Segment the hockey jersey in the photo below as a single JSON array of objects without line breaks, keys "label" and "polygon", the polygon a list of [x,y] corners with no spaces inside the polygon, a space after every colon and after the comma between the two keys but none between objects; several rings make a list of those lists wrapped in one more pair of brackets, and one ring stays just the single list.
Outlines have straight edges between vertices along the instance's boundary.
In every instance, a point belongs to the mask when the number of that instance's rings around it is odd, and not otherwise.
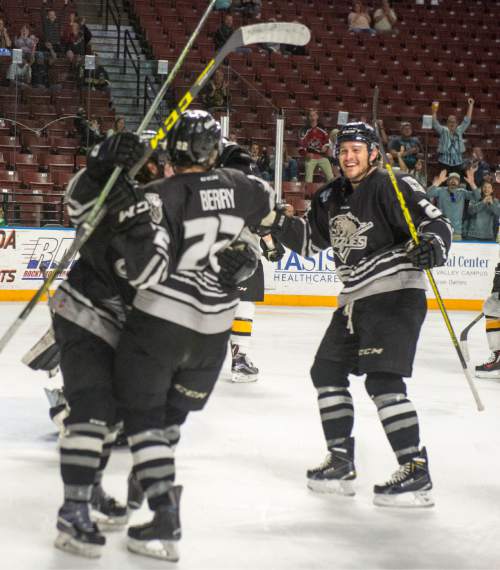
[{"label": "hockey jersey", "polygon": [[[338,300],[340,307],[357,299],[379,293],[407,288],[427,289],[423,271],[413,266],[406,254],[405,246],[411,237],[393,186],[385,170],[375,169],[354,189],[346,178],[338,178],[316,192],[310,208],[303,218],[286,218],[279,240],[286,246],[304,256],[310,256],[332,245],[336,272],[344,286]],[[405,198],[410,213],[418,232],[428,232],[436,235],[443,250],[445,260],[451,244],[451,225],[439,210],[428,201],[425,191],[415,179],[405,174],[395,174],[398,185]]]},{"label": "hockey jersey", "polygon": [[[262,219],[274,208],[274,192],[267,183],[251,175],[246,175],[234,169],[215,169],[205,173],[183,173],[168,179],[153,182],[145,187],[146,196],[151,203],[158,203],[153,209],[153,218],[156,223],[161,223],[167,230],[171,240],[169,265],[171,269],[168,278],[161,283],[137,292],[132,305],[143,312],[205,334],[216,334],[230,329],[236,307],[239,301],[237,290],[229,292],[221,287],[217,275],[219,268],[216,253],[236,239],[242,239],[244,226],[258,226]],[[251,246],[256,241],[249,237],[245,239]]]},{"label": "hockey jersey", "polygon": [[[109,221],[105,218],[97,227],[91,236],[81,249],[79,257],[69,272],[68,279],[61,284],[51,299],[52,310],[73,323],[91,332],[112,346],[116,347],[126,314],[126,308],[131,305],[136,289],[148,286],[165,278],[168,272],[168,254],[169,236],[164,228],[153,223],[148,225],[149,231],[145,233],[142,227],[140,236],[136,236],[133,227],[129,232],[116,234],[109,226]],[[69,183],[66,195],[67,207],[70,218],[77,231],[92,209],[101,185],[88,176],[85,170],[81,170]]]}]

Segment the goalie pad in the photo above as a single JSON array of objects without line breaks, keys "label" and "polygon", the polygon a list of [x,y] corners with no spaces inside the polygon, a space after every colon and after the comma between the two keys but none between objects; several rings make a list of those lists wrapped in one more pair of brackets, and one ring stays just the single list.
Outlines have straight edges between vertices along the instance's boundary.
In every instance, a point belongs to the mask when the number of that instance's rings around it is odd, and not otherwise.
[{"label": "goalie pad", "polygon": [[39,370],[48,371],[50,378],[57,373],[60,361],[60,351],[55,339],[54,333],[52,326],[42,337],[22,358],[22,362],[34,370]]}]

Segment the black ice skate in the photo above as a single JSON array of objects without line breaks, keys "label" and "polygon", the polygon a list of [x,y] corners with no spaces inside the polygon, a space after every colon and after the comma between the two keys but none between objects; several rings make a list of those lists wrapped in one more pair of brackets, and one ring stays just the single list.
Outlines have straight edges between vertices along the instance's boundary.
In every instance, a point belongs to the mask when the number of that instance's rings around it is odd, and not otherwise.
[{"label": "black ice skate", "polygon": [[344,444],[332,448],[328,454],[323,464],[316,468],[307,471],[307,484],[308,488],[316,492],[325,493],[335,493],[350,496],[356,495],[353,486],[353,481],[356,477],[356,472],[354,462],[354,438],[350,437],[345,440]]},{"label": "black ice skate", "polygon": [[489,360],[480,366],[476,366],[475,371],[476,377],[483,378],[500,378],[500,350],[498,350],[493,352]]},{"label": "black ice skate", "polygon": [[239,346],[233,343],[232,348],[232,367],[231,371],[232,373],[231,381],[237,383],[245,383],[257,381],[258,377],[259,369],[255,367],[247,355],[241,352]]},{"label": "black ice skate", "polygon": [[58,514],[57,528],[59,533],[55,541],[55,547],[70,553],[89,558],[97,558],[101,556],[102,550],[105,543],[105,538],[100,532],[96,524],[91,521],[89,514],[89,504],[80,502],[69,501],[65,501]]},{"label": "black ice skate", "polygon": [[100,531],[109,531],[122,530],[128,521],[128,512],[126,506],[122,505],[104,491],[103,487],[100,484],[93,487],[91,499],[91,519],[97,524]]},{"label": "black ice skate", "polygon": [[137,477],[133,471],[131,471],[128,478],[127,505],[128,508],[132,510],[136,510],[140,508],[144,501],[145,495],[140,483]]},{"label": "black ice skate", "polygon": [[169,491],[169,504],[160,506],[155,512],[152,520],[146,524],[128,527],[128,542],[127,546],[130,551],[147,556],[175,562],[179,560],[179,556],[176,543],[181,539],[181,531],[179,509],[180,498],[182,490],[182,486],[173,486]]},{"label": "black ice skate", "polygon": [[424,446],[418,455],[408,462],[404,464],[392,475],[391,479],[384,484],[374,486],[374,504],[380,506],[413,508],[418,507],[430,507],[434,505],[434,501],[430,492],[432,488],[432,483],[429,472],[426,448]]}]

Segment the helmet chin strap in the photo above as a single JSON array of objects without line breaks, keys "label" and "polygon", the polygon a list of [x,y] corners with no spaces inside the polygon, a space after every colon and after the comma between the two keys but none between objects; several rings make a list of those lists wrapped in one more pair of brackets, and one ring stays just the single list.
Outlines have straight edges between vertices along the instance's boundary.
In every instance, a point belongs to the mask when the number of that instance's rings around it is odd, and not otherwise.
[{"label": "helmet chin strap", "polygon": [[375,167],[374,163],[373,161],[369,161],[367,169],[365,169],[361,175],[355,179],[350,179],[348,180],[352,183],[350,184],[356,184],[356,185],[360,183],[372,172]]}]

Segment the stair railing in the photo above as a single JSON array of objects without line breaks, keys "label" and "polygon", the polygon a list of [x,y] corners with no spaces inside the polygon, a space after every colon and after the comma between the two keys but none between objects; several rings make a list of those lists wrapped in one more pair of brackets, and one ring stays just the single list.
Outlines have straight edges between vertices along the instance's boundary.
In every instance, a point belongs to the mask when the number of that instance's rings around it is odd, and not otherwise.
[{"label": "stair railing", "polygon": [[[136,74],[136,92],[135,107],[139,106],[140,90],[140,52],[136,45],[132,36],[128,30],[125,30],[124,35],[123,65],[123,72],[125,75],[127,68],[127,62],[129,59]],[[132,54],[131,47],[134,52]],[[133,56],[135,53],[136,59]]]},{"label": "stair railing", "polygon": [[[144,116],[149,109],[153,101],[157,94],[158,89],[154,81],[150,76],[146,75],[144,79],[143,92],[143,113]],[[167,113],[162,110],[164,103],[163,101],[159,108],[155,111],[154,117],[161,125],[162,121],[162,117],[166,116]]]},{"label": "stair railing", "polygon": [[[104,15],[105,13],[105,30],[108,31],[109,22],[110,17],[117,28],[117,39],[116,58],[118,59],[120,55],[121,33],[121,29],[120,10],[116,0],[105,0]],[[103,0],[101,0],[101,14],[102,12],[102,4]]]}]

